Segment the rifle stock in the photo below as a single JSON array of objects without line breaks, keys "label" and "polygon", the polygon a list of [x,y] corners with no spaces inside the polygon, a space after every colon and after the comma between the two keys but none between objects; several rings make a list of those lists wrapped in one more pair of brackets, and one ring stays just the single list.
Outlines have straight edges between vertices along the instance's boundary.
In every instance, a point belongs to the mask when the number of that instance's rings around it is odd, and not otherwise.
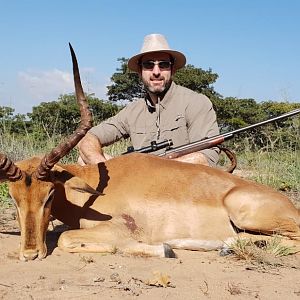
[{"label": "rifle stock", "polygon": [[163,153],[158,155],[158,156],[162,156],[171,159],[177,158],[185,155],[191,153],[214,147],[224,142],[225,138],[221,135],[220,136],[216,136],[213,138],[205,139],[194,143],[188,144],[171,149],[167,150]]}]

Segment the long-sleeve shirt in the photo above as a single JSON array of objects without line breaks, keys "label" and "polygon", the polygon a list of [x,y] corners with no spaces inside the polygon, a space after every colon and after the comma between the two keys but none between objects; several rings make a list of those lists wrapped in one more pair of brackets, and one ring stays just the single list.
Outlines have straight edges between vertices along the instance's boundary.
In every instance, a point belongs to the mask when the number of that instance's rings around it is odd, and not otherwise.
[{"label": "long-sleeve shirt", "polygon": [[[154,105],[146,98],[141,98],[129,104],[117,114],[96,126],[89,131],[99,138],[100,142],[104,146],[108,145],[122,138],[126,138],[130,137],[133,147],[137,149],[144,147],[149,146],[152,141],[161,142],[168,139],[172,139],[173,145],[175,147],[200,140],[205,138],[214,136],[219,134],[219,130],[216,119],[216,115],[211,102],[206,96],[176,84],[172,82],[171,86],[163,98]],[[217,148],[206,149],[201,151],[208,159],[210,165],[215,165],[218,160],[218,154],[219,152]]]}]

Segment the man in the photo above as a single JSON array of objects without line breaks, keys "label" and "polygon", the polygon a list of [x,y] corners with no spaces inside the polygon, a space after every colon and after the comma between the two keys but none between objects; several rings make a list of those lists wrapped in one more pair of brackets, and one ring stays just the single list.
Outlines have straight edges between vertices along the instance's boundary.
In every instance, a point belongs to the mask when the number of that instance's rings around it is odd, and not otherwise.
[{"label": "man", "polygon": [[[186,60],[185,55],[178,51],[171,50],[164,36],[160,34],[151,34],[146,36],[140,53],[129,59],[128,64],[129,69],[138,73],[144,85],[145,91],[145,97],[129,104],[115,116],[92,128],[78,146],[81,164],[90,164],[102,162],[110,158],[107,154],[103,153],[102,146],[107,146],[122,138],[130,137],[133,147],[137,149],[148,146],[154,141],[158,143],[171,138],[175,147],[219,134],[216,116],[209,99],[203,95],[177,85],[171,80],[177,69],[184,67]],[[218,148],[212,148],[182,156],[176,160],[214,166],[218,160]]]}]

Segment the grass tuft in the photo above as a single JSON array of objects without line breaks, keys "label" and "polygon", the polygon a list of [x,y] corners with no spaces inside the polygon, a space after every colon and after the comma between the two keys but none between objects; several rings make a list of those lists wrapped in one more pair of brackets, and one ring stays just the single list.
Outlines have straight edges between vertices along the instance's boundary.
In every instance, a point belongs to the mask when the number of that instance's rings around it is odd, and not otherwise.
[{"label": "grass tuft", "polygon": [[277,258],[294,254],[298,251],[293,247],[287,246],[282,244],[282,238],[278,236],[274,236],[266,240],[262,239],[254,242],[251,238],[239,238],[229,247],[235,256],[239,259],[258,264],[267,265],[276,265],[280,263],[275,259]]}]

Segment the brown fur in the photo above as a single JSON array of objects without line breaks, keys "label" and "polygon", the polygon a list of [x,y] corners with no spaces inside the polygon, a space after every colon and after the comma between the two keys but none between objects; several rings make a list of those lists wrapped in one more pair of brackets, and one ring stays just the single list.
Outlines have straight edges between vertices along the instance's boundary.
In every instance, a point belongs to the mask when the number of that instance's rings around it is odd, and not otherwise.
[{"label": "brown fur", "polygon": [[[58,245],[67,252],[115,252],[117,248],[124,253],[164,256],[171,251],[165,243],[172,247],[196,250],[220,248],[225,240],[238,236],[232,223],[242,231],[250,231],[268,235],[276,233],[294,241],[297,247],[300,242],[300,219],[299,212],[286,196],[268,187],[248,181],[214,168],[178,162],[143,154],[131,154],[113,159],[104,163],[86,166],[57,164],[50,173],[50,177],[46,182],[29,176],[41,160],[34,158],[15,164],[31,178],[31,185],[26,184],[26,179],[10,183],[10,192],[17,206],[20,221],[21,237],[21,245],[20,258],[25,260],[37,257],[42,258],[46,255],[45,237],[51,209],[51,215],[76,229],[62,233]],[[54,199],[47,199],[52,190]]]}]

